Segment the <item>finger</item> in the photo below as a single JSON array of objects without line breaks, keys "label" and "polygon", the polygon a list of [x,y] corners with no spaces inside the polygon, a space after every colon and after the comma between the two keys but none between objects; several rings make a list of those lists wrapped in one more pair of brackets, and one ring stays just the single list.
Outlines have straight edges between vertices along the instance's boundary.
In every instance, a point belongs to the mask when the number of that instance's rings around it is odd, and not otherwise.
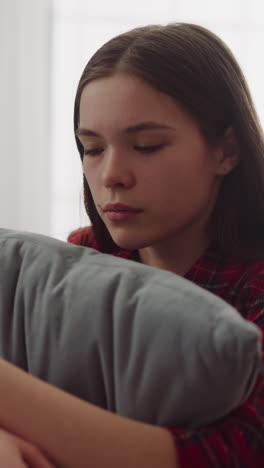
[{"label": "finger", "polygon": [[16,438],[16,436],[13,437],[17,439],[17,442],[24,461],[30,468],[56,468],[56,467],[41,451],[41,450],[32,444],[31,443],[19,438]]},{"label": "finger", "polygon": [[36,447],[30,444],[26,443],[25,442],[25,446],[24,446],[22,451],[23,459],[30,467],[31,468],[56,468],[54,464]]},{"label": "finger", "polygon": [[[13,434],[0,430],[0,435],[2,432],[2,438],[7,440],[9,443],[12,442],[16,448],[17,451],[20,455],[21,462],[20,463],[16,457],[16,466],[12,460],[10,468],[56,468],[56,467],[41,451],[41,450],[31,443]],[[1,464],[1,468],[9,468],[9,466],[5,465],[5,467]]]}]

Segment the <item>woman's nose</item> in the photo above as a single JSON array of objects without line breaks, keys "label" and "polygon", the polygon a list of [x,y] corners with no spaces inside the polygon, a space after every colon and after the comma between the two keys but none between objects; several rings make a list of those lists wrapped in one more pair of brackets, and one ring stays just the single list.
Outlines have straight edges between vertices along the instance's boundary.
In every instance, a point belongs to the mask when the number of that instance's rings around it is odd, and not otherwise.
[{"label": "woman's nose", "polygon": [[133,173],[132,169],[129,165],[125,155],[112,151],[105,155],[104,162],[104,166],[102,172],[102,181],[104,186],[108,188],[121,187],[125,188],[129,188],[133,186],[135,182],[135,177]]}]

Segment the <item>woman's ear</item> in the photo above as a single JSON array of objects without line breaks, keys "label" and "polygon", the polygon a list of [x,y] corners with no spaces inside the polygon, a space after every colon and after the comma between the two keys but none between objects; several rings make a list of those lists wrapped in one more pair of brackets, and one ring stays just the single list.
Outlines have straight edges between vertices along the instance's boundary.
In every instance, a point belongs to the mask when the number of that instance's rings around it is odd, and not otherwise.
[{"label": "woman's ear", "polygon": [[226,131],[225,136],[224,134],[223,140],[219,147],[218,158],[218,175],[225,175],[232,171],[235,168],[239,161],[240,151],[239,145],[236,138],[233,128],[229,127]]}]

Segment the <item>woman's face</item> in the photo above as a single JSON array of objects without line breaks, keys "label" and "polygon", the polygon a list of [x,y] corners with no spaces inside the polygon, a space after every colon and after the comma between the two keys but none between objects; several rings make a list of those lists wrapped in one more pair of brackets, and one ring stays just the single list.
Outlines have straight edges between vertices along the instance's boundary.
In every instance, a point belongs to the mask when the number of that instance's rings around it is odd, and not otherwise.
[{"label": "woman's face", "polygon": [[132,75],[120,73],[110,77],[98,79],[88,84],[83,91],[80,103],[80,121],[77,135],[84,147],[83,170],[92,194],[96,208],[116,244],[125,249],[138,249],[159,244],[186,235],[189,229],[205,230],[211,212],[218,192],[222,174],[228,172],[221,147],[210,148],[204,140],[195,122],[171,97],[156,90],[144,81]]}]

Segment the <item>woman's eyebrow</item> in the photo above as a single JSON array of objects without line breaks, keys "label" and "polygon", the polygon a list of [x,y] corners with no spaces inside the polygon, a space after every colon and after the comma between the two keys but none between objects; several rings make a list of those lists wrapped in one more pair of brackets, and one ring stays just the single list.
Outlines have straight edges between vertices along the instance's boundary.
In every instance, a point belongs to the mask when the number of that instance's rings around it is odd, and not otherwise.
[{"label": "woman's eyebrow", "polygon": [[75,132],[75,136],[77,137],[82,136],[89,136],[97,137],[101,136],[97,133],[89,129],[85,128],[78,127]]},{"label": "woman's eyebrow", "polygon": [[167,125],[158,123],[159,122],[147,121],[145,122],[141,122],[132,126],[127,127],[124,131],[126,133],[136,133],[141,131],[150,130],[175,130],[175,129]]},{"label": "woman's eyebrow", "polygon": [[[171,130],[176,131],[173,127],[155,122],[149,121],[145,121],[147,122],[141,122],[137,124],[124,128],[121,133],[137,133],[142,131],[151,130]],[[76,130],[75,134],[78,138],[78,136],[84,136],[99,137],[102,136],[98,133],[94,131],[87,128],[83,128],[81,127]]]}]

